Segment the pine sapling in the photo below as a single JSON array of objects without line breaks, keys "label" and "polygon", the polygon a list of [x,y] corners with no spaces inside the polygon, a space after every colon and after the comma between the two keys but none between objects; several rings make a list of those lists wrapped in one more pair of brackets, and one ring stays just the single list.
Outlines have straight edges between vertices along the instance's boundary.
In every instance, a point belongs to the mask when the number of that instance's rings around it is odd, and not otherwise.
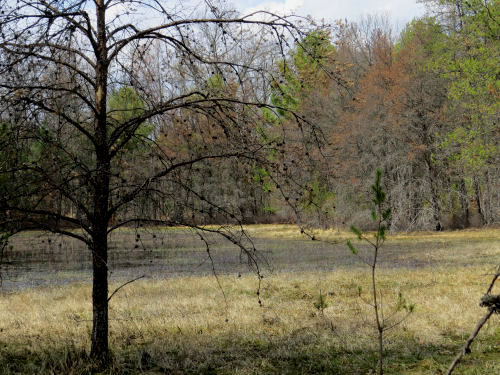
[{"label": "pine sapling", "polygon": [[[372,219],[376,224],[376,231],[373,238],[369,238],[359,229],[351,225],[351,231],[357,236],[358,240],[366,242],[371,246],[373,250],[371,259],[367,261],[360,255],[358,250],[351,241],[347,240],[347,245],[353,254],[357,255],[361,260],[371,268],[371,284],[372,290],[371,299],[364,299],[362,295],[362,289],[358,286],[358,295],[373,308],[378,336],[378,359],[377,374],[383,375],[384,345],[384,333],[403,322],[406,318],[414,309],[414,305],[408,304],[402,294],[399,293],[394,312],[387,317],[384,314],[384,307],[382,303],[382,294],[378,287],[376,278],[377,262],[378,262],[381,248],[386,239],[387,225],[391,215],[390,208],[384,209],[386,194],[382,187],[381,182],[382,172],[377,169],[376,174],[375,183],[371,186],[373,197],[372,201],[374,205],[371,215]],[[401,310],[405,310],[406,314],[398,319],[394,320],[396,313]]]},{"label": "pine sapling", "polygon": [[321,290],[320,288],[320,293],[315,303],[314,301],[314,306],[319,312],[320,310],[321,315],[324,316],[324,308],[325,310],[328,306],[325,295],[323,295]]}]

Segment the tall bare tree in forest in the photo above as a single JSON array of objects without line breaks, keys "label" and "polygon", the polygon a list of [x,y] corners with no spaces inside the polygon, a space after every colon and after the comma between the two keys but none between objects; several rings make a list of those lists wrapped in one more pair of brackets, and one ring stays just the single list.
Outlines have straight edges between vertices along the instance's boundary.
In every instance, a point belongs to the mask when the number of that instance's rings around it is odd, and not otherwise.
[{"label": "tall bare tree in forest", "polygon": [[[288,132],[277,122],[268,123],[262,113],[263,106],[274,112],[278,107],[269,103],[267,88],[273,79],[273,50],[284,58],[288,43],[299,42],[304,34],[290,19],[262,11],[242,17],[206,1],[206,10],[189,13],[180,2],[109,0],[25,1],[0,0],[0,119],[3,124],[1,145],[2,159],[0,178],[8,180],[8,188],[2,187],[0,201],[1,229],[12,233],[32,228],[43,229],[76,238],[84,242],[92,253],[93,277],[92,301],[93,321],[90,356],[102,363],[108,363],[108,235],[123,225],[139,224],[188,225],[199,229],[197,217],[218,215],[233,223],[241,222],[241,213],[222,199],[215,201],[205,195],[194,182],[194,176],[207,168],[223,168],[236,161],[250,171],[260,165],[277,182],[282,171],[278,161],[269,155],[279,154],[285,145],[299,144],[302,136],[318,139],[317,130],[298,116],[292,116],[301,132]],[[215,230],[239,246],[258,271],[257,255],[252,245],[248,245],[229,226]],[[258,53],[256,46],[267,49],[266,62]],[[181,215],[173,215],[175,205],[185,205]],[[182,202],[176,201],[180,191],[188,198]],[[154,51],[157,58],[155,67],[149,58]],[[263,137],[263,130],[274,137]]]}]

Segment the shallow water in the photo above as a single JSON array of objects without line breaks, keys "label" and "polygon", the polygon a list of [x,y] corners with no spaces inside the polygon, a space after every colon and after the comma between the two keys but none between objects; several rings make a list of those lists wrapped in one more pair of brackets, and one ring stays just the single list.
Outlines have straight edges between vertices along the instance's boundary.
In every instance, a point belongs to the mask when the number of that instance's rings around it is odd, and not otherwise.
[{"label": "shallow water", "polygon": [[[238,247],[216,234],[203,234],[210,248],[210,257],[205,243],[193,230],[177,229],[142,229],[141,231],[125,230],[114,233],[110,238],[108,264],[110,272],[110,281],[126,281],[143,275],[147,278],[161,278],[208,275],[213,274],[240,274],[255,271],[255,267],[249,267],[248,258]],[[57,235],[37,232],[31,232],[12,238],[10,242],[12,248],[5,251],[0,269],[2,280],[1,290],[8,291],[26,288],[60,285],[75,282],[91,282],[91,253],[83,244],[74,239]],[[319,241],[266,238],[255,237],[253,241],[257,254],[259,268],[263,275],[273,272],[304,271],[321,271],[364,266],[363,261],[351,254],[344,243],[330,244]],[[437,267],[449,265],[490,264],[500,263],[500,245],[491,241],[472,243],[466,241],[416,240],[410,243],[388,242],[383,247],[379,261],[380,267],[393,268]],[[370,262],[370,247],[359,244],[360,255]],[[494,251],[492,260],[492,247],[496,247],[499,251]],[[471,246],[478,249],[471,252]],[[252,245],[247,241],[246,246]]]}]

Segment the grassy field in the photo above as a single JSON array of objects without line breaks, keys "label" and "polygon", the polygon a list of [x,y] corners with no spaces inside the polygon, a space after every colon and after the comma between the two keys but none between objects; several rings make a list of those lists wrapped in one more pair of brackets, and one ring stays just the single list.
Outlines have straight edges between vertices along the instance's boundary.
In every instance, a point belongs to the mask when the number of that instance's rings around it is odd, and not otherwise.
[{"label": "grassy field", "polygon": [[[358,297],[358,286],[369,292],[369,271],[348,252],[345,241],[351,235],[340,232],[316,232],[315,236],[327,242],[305,240],[293,226],[252,226],[247,229],[273,266],[265,270],[260,291],[261,307],[257,298],[258,279],[250,273],[245,273],[234,248],[214,238],[212,244],[220,276],[221,289],[205,263],[204,247],[185,230],[179,229],[159,233],[141,232],[142,247],[135,248],[136,232],[122,231],[114,237],[115,265],[118,271],[112,287],[139,271],[149,276],[123,288],[110,302],[110,340],[114,358],[111,374],[370,374],[376,363],[376,341],[371,308]],[[391,236],[383,252],[379,281],[387,311],[391,308],[400,292],[416,307],[415,312],[386,335],[387,374],[442,374],[484,311],[477,305],[491,278],[491,273],[500,262],[500,228],[436,233],[421,233]],[[69,243],[59,246],[61,239],[53,238],[48,249],[48,237],[32,233],[19,238],[9,259],[13,264],[44,263],[39,273],[59,265],[65,271],[54,274],[38,287],[28,287],[30,274],[15,274],[16,281],[3,289],[0,299],[0,374],[82,374],[93,373],[87,358],[91,325],[90,287],[87,268],[64,263],[65,249]],[[457,374],[500,374],[500,319],[495,315],[483,330],[468,355],[456,370]],[[326,298],[327,306],[322,312],[315,307],[320,291]],[[56,250],[51,265],[46,265],[50,250]],[[83,249],[73,247],[71,251],[79,254]],[[87,255],[83,255],[78,264],[85,263]]]}]

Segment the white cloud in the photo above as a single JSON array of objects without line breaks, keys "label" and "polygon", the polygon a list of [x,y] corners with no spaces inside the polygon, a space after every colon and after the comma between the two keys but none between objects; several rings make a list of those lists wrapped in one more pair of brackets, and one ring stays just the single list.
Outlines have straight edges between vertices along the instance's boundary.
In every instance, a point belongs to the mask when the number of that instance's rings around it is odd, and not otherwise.
[{"label": "white cloud", "polygon": [[304,0],[286,0],[284,1],[262,1],[258,2],[253,6],[243,8],[239,8],[245,13],[250,13],[259,10],[264,10],[273,12],[278,13],[283,13],[287,14],[295,11],[304,5]]},{"label": "white cloud", "polygon": [[363,15],[371,14],[371,15],[383,13],[388,14],[392,21],[401,27],[414,18],[424,14],[424,5],[416,3],[416,0],[306,0],[275,0],[271,1],[263,0],[232,0],[233,4],[243,13],[248,13],[257,10],[268,10],[280,13],[296,13],[303,16],[310,15],[317,19],[324,19],[328,21],[346,18],[351,21],[355,21]]}]

